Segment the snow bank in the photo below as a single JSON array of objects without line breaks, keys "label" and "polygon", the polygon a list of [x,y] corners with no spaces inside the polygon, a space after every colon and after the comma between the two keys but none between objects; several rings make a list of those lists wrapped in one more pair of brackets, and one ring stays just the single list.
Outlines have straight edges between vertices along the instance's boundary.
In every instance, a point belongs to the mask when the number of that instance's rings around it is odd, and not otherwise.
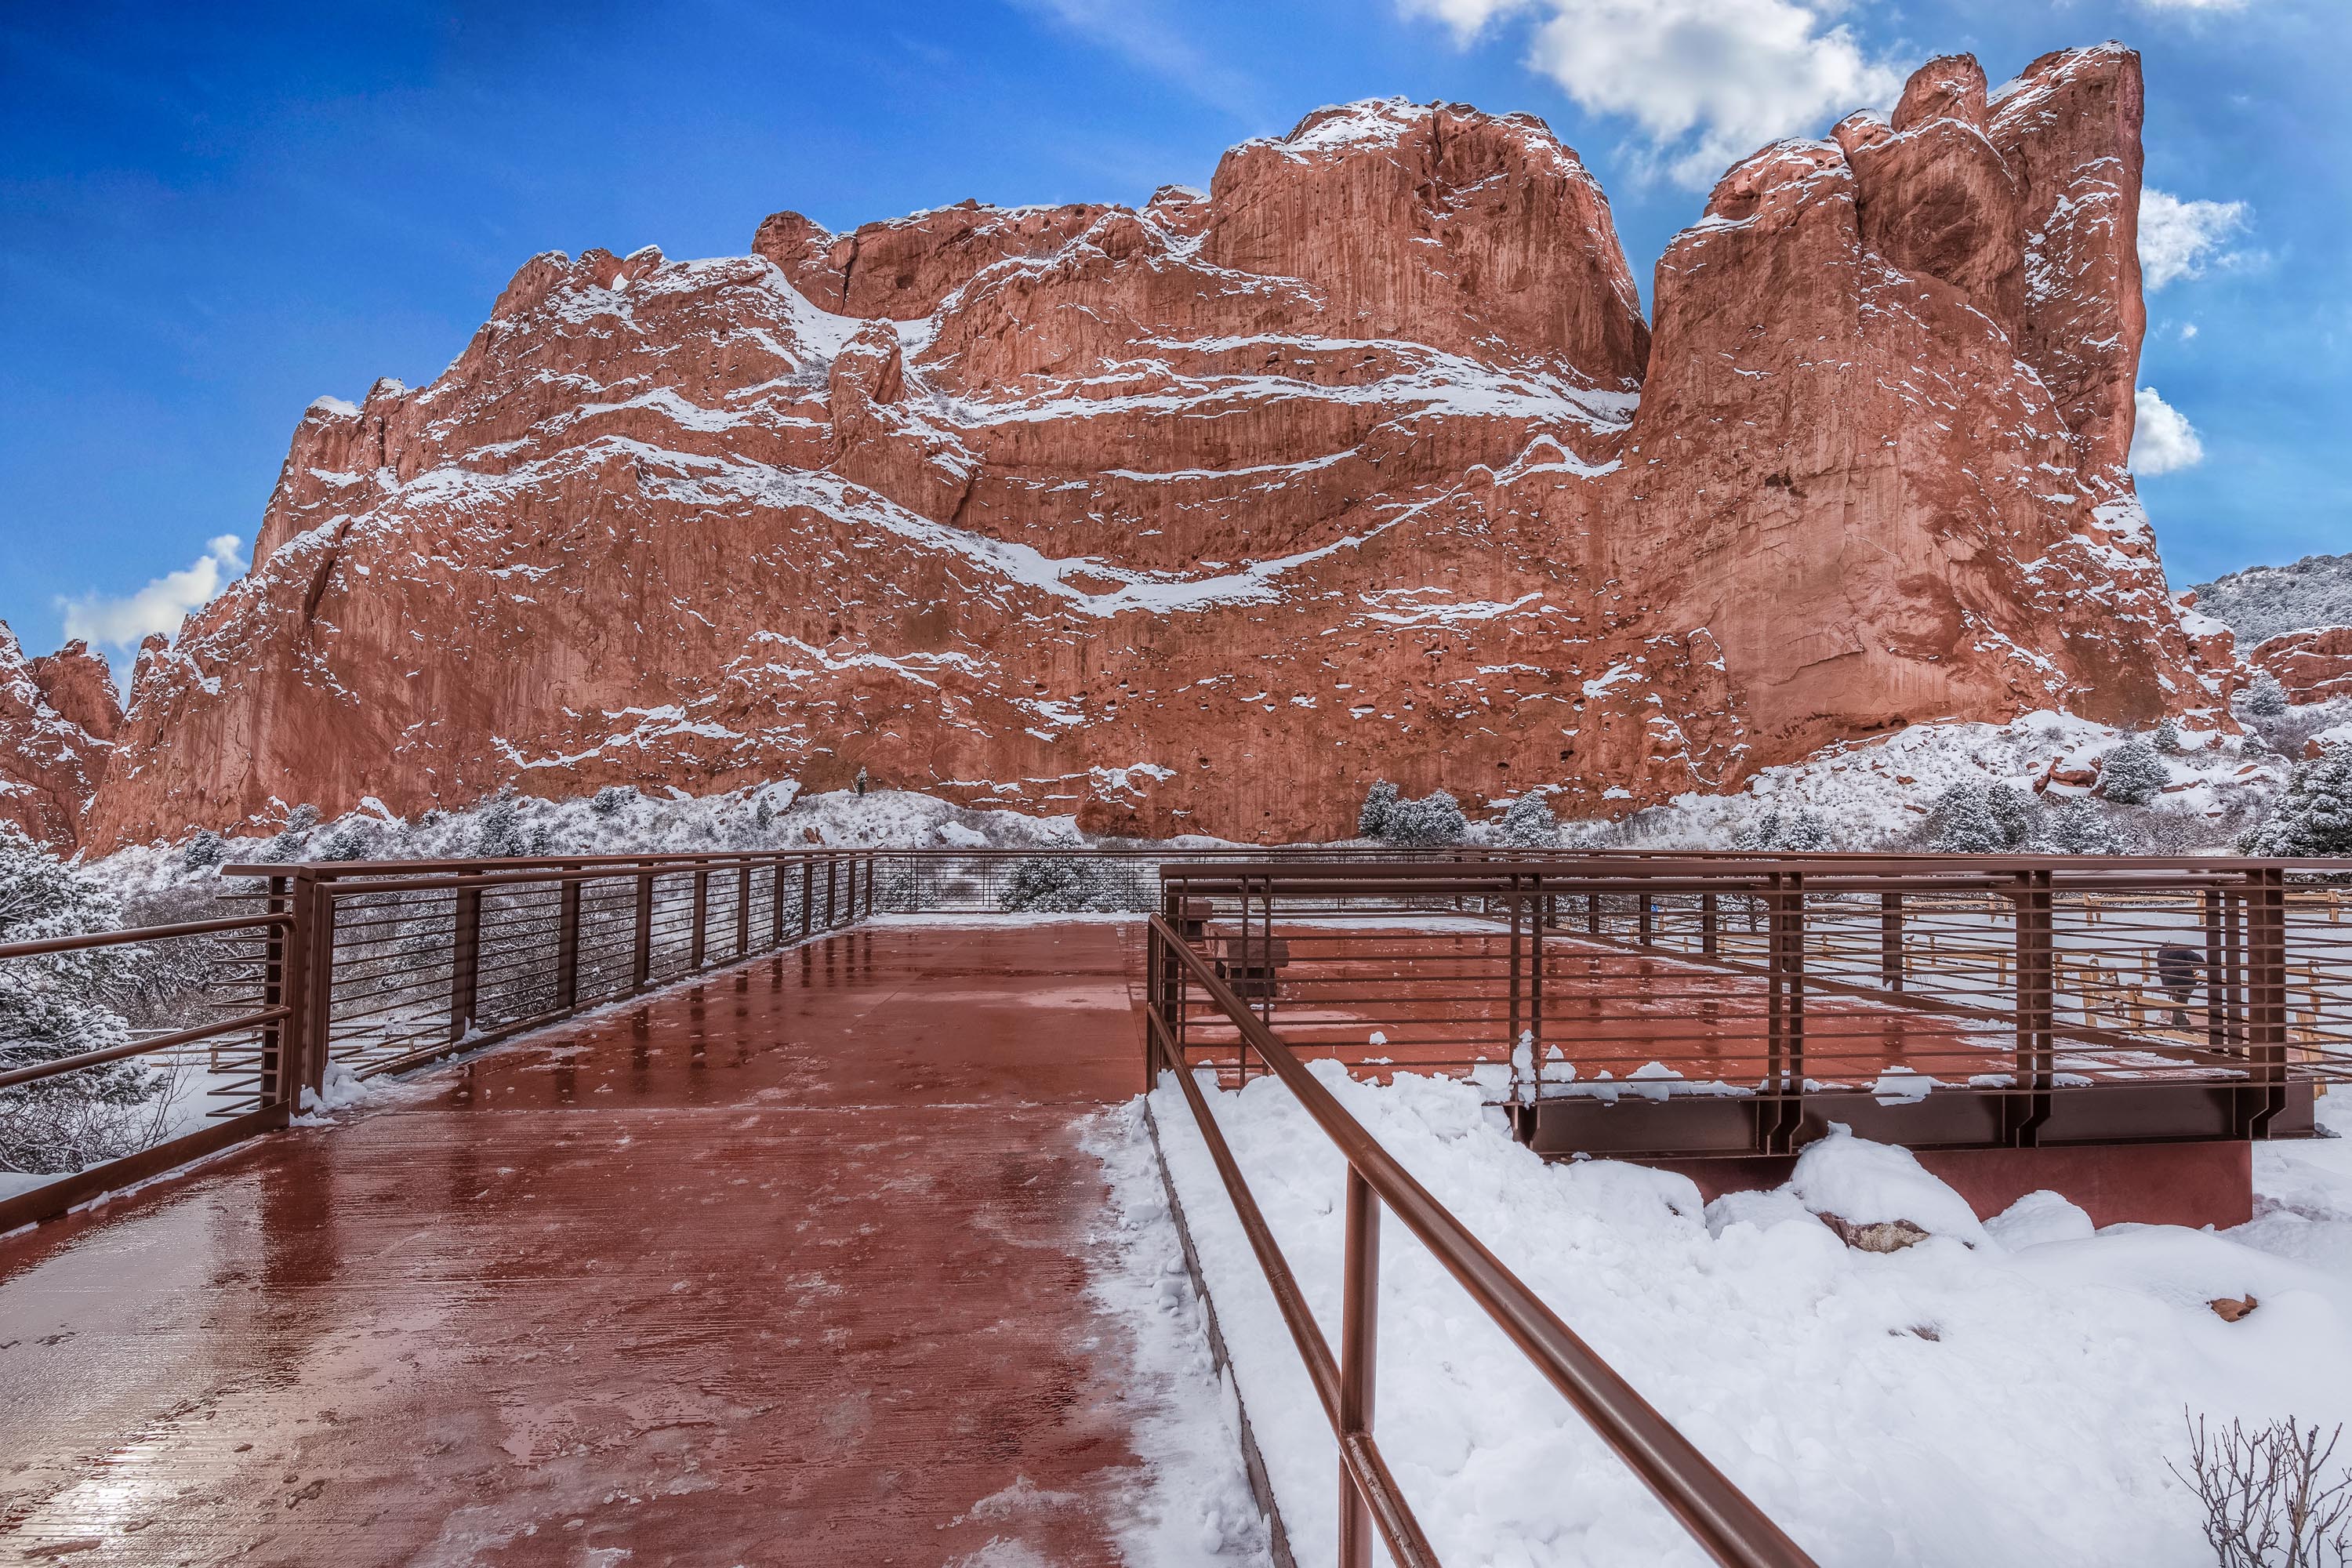
[{"label": "snow bank", "polygon": [[1182,1262],[1181,1247],[1139,1101],[1105,1111],[1086,1131],[1081,1146],[1100,1161],[1110,1198],[1094,1240],[1097,1259],[1089,1288],[1095,1302],[1112,1318],[1133,1326],[1129,1345],[1130,1434],[1142,1468],[1125,1517],[1117,1521],[1123,1562],[1137,1568],[1271,1563],[1270,1531],[1242,1468],[1239,1406],[1230,1375],[1214,1365],[1204,1311]]},{"label": "snow bank", "polygon": [[[2183,1411],[2352,1420],[2352,1142],[2314,1142],[2261,1150],[2262,1217],[2229,1235],[2125,1225],[2096,1233],[2061,1195],[2037,1194],[1983,1226],[1912,1161],[1849,1139],[1816,1156],[1790,1188],[1703,1206],[1687,1179],[1608,1161],[1549,1165],[1512,1141],[1472,1085],[1407,1075],[1373,1086],[1323,1062],[1312,1069],[1404,1165],[1823,1564],[2210,1563],[2194,1501],[2166,1467],[2184,1455]],[[1394,1221],[1384,1226],[1377,1427],[1390,1459],[1444,1561],[1509,1563],[1699,1563],[1699,1551]],[[1336,1452],[1313,1394],[1178,1090],[1164,1084],[1151,1100],[1165,1151],[1299,1562],[1330,1560]],[[1211,1101],[1318,1318],[1337,1344],[1343,1164],[1278,1080],[1263,1079]],[[1848,1249],[1811,1211],[1829,1203],[1917,1220],[1929,1204],[1950,1230],[1889,1255]],[[2250,1294],[2262,1304],[2240,1323],[2224,1323],[2204,1303]]]}]

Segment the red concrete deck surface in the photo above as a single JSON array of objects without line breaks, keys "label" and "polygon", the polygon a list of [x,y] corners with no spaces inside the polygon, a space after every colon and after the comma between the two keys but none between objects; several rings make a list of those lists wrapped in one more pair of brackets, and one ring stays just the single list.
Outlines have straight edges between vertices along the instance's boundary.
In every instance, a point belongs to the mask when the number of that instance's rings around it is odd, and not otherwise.
[{"label": "red concrete deck surface", "polygon": [[1076,1123],[1140,1086],[1137,928],[1078,925],[858,930],[488,1052],[334,1128],[296,1129],[109,1206],[0,1242],[0,1560],[116,1563],[954,1563],[1001,1541],[1008,1561],[1103,1563],[1136,1472],[1124,1326],[1089,1306],[1090,1234],[1106,1193]]}]

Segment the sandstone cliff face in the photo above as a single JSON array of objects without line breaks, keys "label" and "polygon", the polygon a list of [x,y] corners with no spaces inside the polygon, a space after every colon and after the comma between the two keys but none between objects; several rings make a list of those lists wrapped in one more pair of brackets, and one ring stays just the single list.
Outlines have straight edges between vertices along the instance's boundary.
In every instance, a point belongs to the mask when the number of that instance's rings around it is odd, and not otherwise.
[{"label": "sandstone cliff face", "polygon": [[37,842],[62,855],[79,847],[82,816],[106,765],[121,713],[114,685],[105,665],[79,641],[69,642],[55,655],[27,659],[12,630],[0,621],[0,819],[20,826]]},{"label": "sandstone cliff face", "polygon": [[743,259],[542,256],[525,264],[465,353],[428,388],[380,383],[360,407],[321,400],[299,426],[247,578],[139,665],[122,753],[90,816],[105,844],[379,799],[397,811],[468,801],[507,781],[552,795],[623,781],[708,792],[785,774],[824,789],[855,776],[1130,831],[1278,838],[1342,832],[1373,776],[1485,798],[1554,785],[1565,810],[1599,812],[1726,784],[1834,739],[1940,716],[1996,719],[2050,705],[2119,721],[2210,704],[2222,686],[2182,633],[2123,464],[2141,321],[2133,241],[2140,92],[2137,58],[2113,47],[2049,57],[1995,94],[1969,60],[1936,61],[1885,122],[1866,116],[1743,161],[1658,266],[1654,337],[1598,185],[1537,121],[1389,101],[1330,110],[1226,155],[1207,195],[1168,186],[1143,208],[948,209],[832,237],[796,214],[768,218]]}]

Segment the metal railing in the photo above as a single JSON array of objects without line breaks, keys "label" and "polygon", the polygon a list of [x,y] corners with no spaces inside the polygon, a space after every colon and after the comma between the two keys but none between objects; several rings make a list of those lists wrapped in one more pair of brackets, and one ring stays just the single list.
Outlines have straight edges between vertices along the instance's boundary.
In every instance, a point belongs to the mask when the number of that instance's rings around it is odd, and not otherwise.
[{"label": "metal railing", "polygon": [[[1610,857],[1456,864],[1190,865],[1163,871],[1163,912],[1187,928],[1262,1023],[1280,1017],[1291,1046],[1375,1075],[1409,1068],[1482,1077],[1519,1119],[1523,1135],[1575,1122],[1589,1152],[1656,1154],[1790,1153],[1828,1120],[1906,1118],[1901,1142],[1933,1147],[2253,1137],[2308,1131],[2314,1090],[2352,1078],[2352,936],[2335,887],[2308,879],[2316,867],[2280,862],[1838,857]],[[1187,1060],[1245,1077],[1253,1064],[1234,1028],[1206,1005],[1177,1025]],[[1636,1113],[1643,1101],[1674,1104],[1675,1115]]]},{"label": "metal railing", "polygon": [[[1356,1122],[1203,952],[1163,913],[1150,920],[1146,1081],[1177,1086],[1198,1127],[1340,1447],[1339,1560],[1343,1568],[1368,1568],[1374,1531],[1399,1568],[1434,1568],[1438,1558],[1382,1457],[1373,1428],[1381,1214],[1391,1211],[1716,1561],[1745,1568],[1795,1568],[1813,1561]],[[1347,1160],[1340,1350],[1334,1357],[1185,1059],[1182,1034],[1193,989],[1229,1023],[1242,1048],[1280,1079]]]},{"label": "metal railing", "polygon": [[[100,1107],[125,1121],[146,1119],[129,1148],[76,1169],[33,1172],[54,1179],[0,1200],[0,1233],[61,1215],[76,1205],[288,1122],[299,1089],[298,1022],[290,980],[301,972],[303,934],[290,914],[267,913],[0,944],[0,972],[10,972],[18,995],[34,999],[55,1020],[73,1020],[64,1034],[112,1041],[50,1056],[51,1046],[29,1040],[0,1041],[0,1126],[27,1131]],[[135,1072],[94,1092],[88,1076],[125,1064]]]},{"label": "metal railing", "polygon": [[306,932],[300,1060],[305,1081],[319,1088],[331,1059],[362,1078],[400,1070],[461,1048],[472,1048],[661,986],[716,965],[730,964],[849,925],[875,912],[877,857],[870,851],[815,849],[745,854],[708,853],[490,860],[226,867],[225,875],[257,878],[257,897],[290,914]]}]

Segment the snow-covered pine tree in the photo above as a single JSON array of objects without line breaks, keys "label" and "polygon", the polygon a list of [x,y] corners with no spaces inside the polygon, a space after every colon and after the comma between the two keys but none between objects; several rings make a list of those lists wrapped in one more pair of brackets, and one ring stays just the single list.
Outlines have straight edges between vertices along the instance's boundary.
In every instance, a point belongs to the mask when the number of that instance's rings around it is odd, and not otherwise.
[{"label": "snow-covered pine tree", "polygon": [[529,843],[519,804],[510,788],[504,789],[483,809],[477,822],[473,855],[478,858],[520,858],[529,852]]},{"label": "snow-covered pine tree", "polygon": [[2184,747],[2184,741],[2176,720],[2168,714],[2159,723],[2154,732],[2152,743],[2159,752],[2170,755],[2182,753]]},{"label": "snow-covered pine tree", "polygon": [[2028,847],[2039,831],[2041,809],[2034,796],[2004,782],[1992,784],[1986,792],[1987,805],[2000,837],[2001,852],[2014,853]]},{"label": "snow-covered pine tree", "polygon": [[2002,826],[1993,814],[1985,785],[1964,780],[1949,786],[1937,796],[1926,824],[1928,847],[1936,852],[1956,854],[1998,854],[2009,848]]},{"label": "snow-covered pine tree", "polygon": [[2168,768],[2157,749],[2147,741],[2134,735],[2111,750],[2106,755],[2100,775],[2100,795],[2120,805],[2141,805],[2155,800],[2169,779]]},{"label": "snow-covered pine tree", "polygon": [[212,868],[226,862],[228,853],[227,847],[218,834],[207,829],[197,831],[182,850],[181,861],[183,869],[191,874]]},{"label": "snow-covered pine tree", "polygon": [[1558,821],[1544,794],[1531,789],[1513,801],[1494,831],[1494,841],[1500,846],[1517,848],[1547,848],[1558,847]]},{"label": "snow-covered pine tree", "polygon": [[1390,813],[1402,796],[1398,785],[1382,778],[1370,785],[1360,810],[1357,830],[1360,838],[1385,838]]},{"label": "snow-covered pine tree", "polygon": [[320,852],[320,858],[330,861],[355,861],[368,858],[374,847],[374,831],[364,819],[356,818],[336,827],[328,837]]},{"label": "snow-covered pine tree", "polygon": [[2047,853],[2072,855],[2114,855],[2125,852],[2125,842],[2100,810],[2087,799],[2078,798],[2056,804],[2045,816],[2038,847]]},{"label": "snow-covered pine tree", "polygon": [[2284,857],[2328,857],[2352,855],[2352,747],[2329,747],[2320,757],[2297,765],[2272,816],[2242,839],[2241,847],[2250,855]]},{"label": "snow-covered pine tree", "polygon": [[[37,1174],[61,1174],[142,1147],[153,1117],[144,1109],[162,1093],[162,1079],[137,1060],[121,1060],[0,1090],[0,1169]],[[29,1066],[124,1044],[130,1037],[127,1023],[101,999],[120,963],[121,950],[100,949],[15,959],[0,963],[0,1070]],[[103,885],[46,853],[13,824],[0,823],[0,942],[33,942],[113,930],[121,924],[120,905]]]},{"label": "snow-covered pine tree", "polygon": [[1442,788],[1421,799],[1400,798],[1387,810],[1382,837],[1390,843],[1404,847],[1428,847],[1459,844],[1466,837],[1469,825],[1454,796]]},{"label": "snow-covered pine tree", "polygon": [[590,802],[590,808],[597,816],[609,818],[622,812],[637,800],[637,792],[631,786],[615,784],[601,787]]},{"label": "snow-covered pine tree", "polygon": [[2239,705],[2245,713],[2259,720],[2273,719],[2285,715],[2291,704],[2288,695],[2280,681],[2269,670],[2259,671],[2238,698]]},{"label": "snow-covered pine tree", "polygon": [[1744,852],[1765,854],[1824,851],[1832,847],[1831,834],[1820,816],[1805,808],[1785,813],[1776,805],[1741,828],[1734,837],[1733,847]]},{"label": "snow-covered pine tree", "polygon": [[320,820],[320,813],[315,805],[306,803],[293,808],[281,830],[265,844],[258,858],[266,862],[284,863],[300,860],[307,856],[310,835]]}]

